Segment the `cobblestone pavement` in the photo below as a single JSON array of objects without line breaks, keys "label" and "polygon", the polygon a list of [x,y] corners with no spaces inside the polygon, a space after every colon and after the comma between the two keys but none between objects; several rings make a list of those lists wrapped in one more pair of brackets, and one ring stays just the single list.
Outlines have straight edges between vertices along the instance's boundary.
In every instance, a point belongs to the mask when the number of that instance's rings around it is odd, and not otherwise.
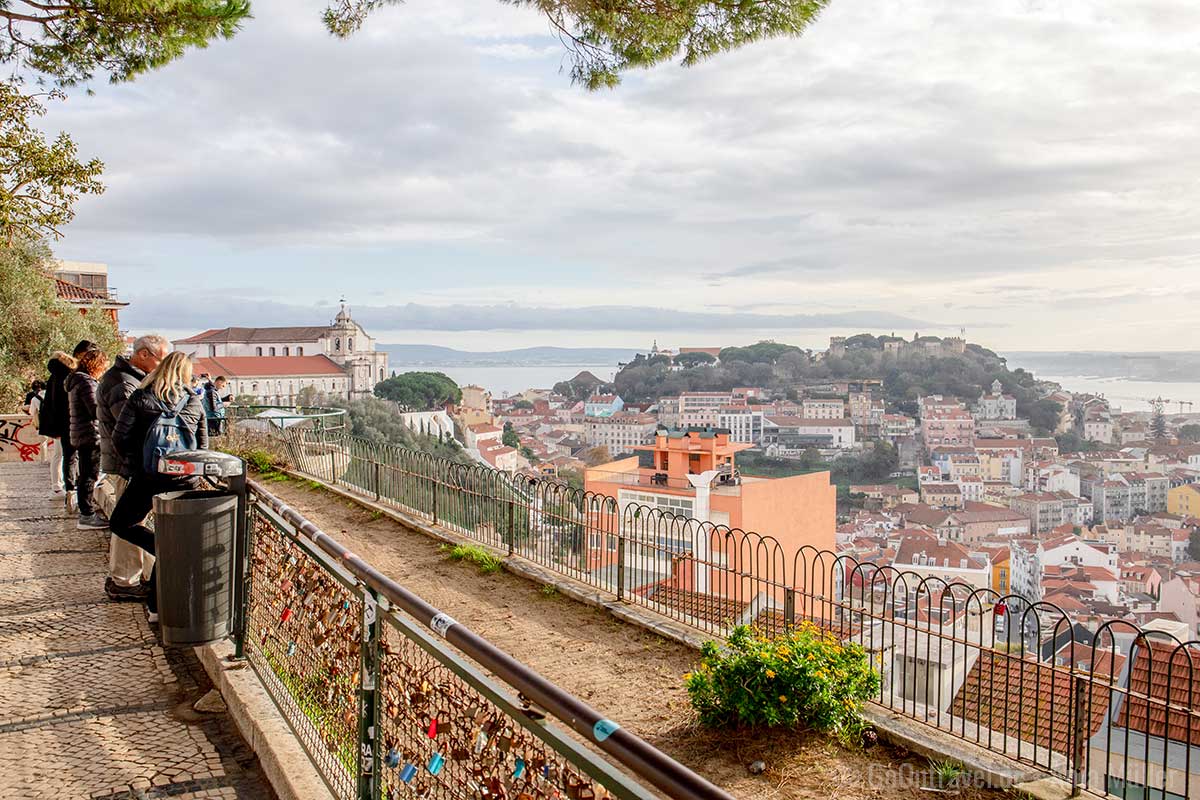
[{"label": "cobblestone pavement", "polygon": [[191,649],[163,648],[140,603],[111,603],[102,592],[107,563],[108,531],[78,531],[60,499],[49,496],[46,464],[0,464],[0,798],[103,798],[107,800],[147,800],[151,798],[274,798],[252,753],[226,716],[195,713],[190,705],[212,686]]}]

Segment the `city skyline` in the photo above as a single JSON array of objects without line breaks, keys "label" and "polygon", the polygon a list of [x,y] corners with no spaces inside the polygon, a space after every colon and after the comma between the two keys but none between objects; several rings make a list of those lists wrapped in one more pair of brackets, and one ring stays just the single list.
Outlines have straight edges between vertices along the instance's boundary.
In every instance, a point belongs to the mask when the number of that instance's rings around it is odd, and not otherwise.
[{"label": "city skyline", "polygon": [[44,127],[71,131],[83,155],[105,159],[107,194],[84,199],[56,254],[65,258],[106,261],[128,307],[127,326],[185,334],[224,324],[320,324],[343,294],[383,343],[433,343],[479,351],[545,344],[645,347],[647,336],[664,330],[699,344],[776,339],[816,347],[833,332],[958,333],[997,350],[1179,350],[1200,348],[1192,311],[1200,292],[1195,250],[1199,188],[1184,178],[1196,169],[1183,76],[1200,65],[1188,39],[1200,11],[1182,2],[1119,3],[1100,12],[1073,1],[1039,7],[996,1],[981,9],[950,9],[931,1],[885,10],[835,2],[801,39],[758,43],[688,70],[672,65],[630,74],[617,90],[587,94],[558,71],[563,52],[537,13],[492,2],[414,2],[380,13],[355,39],[334,42],[320,27],[320,5],[260,1],[242,33],[125,86],[95,85],[52,107]]}]

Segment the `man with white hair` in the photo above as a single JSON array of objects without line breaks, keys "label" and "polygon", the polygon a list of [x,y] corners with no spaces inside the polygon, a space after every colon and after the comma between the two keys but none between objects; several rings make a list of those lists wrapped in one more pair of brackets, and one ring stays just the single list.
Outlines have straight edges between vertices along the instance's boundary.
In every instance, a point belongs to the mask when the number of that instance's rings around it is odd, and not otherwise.
[{"label": "man with white hair", "polygon": [[[97,394],[97,414],[100,431],[101,453],[101,469],[106,475],[104,485],[97,492],[106,513],[110,513],[128,483],[129,475],[125,474],[124,461],[116,451],[113,440],[113,433],[126,401],[145,377],[169,353],[170,345],[166,338],[155,333],[139,337],[133,344],[131,356],[117,356],[113,365],[100,379]],[[106,594],[113,600],[145,600],[149,590],[147,582],[155,559],[139,547],[113,535],[110,541],[110,574],[105,583]]]}]

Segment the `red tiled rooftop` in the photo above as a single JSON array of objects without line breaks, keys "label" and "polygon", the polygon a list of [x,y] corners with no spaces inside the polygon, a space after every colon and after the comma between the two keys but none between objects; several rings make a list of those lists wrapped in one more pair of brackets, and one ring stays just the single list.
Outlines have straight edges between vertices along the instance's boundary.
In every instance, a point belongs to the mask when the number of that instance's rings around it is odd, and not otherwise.
[{"label": "red tiled rooftop", "polygon": [[[1069,754],[1076,701],[1073,678],[1068,670],[1042,662],[1037,662],[1003,654],[983,651],[950,706],[951,713],[1001,733],[1043,746],[1064,754]],[[1110,690],[1096,682],[1089,683],[1090,701],[1085,695],[1084,712],[1087,716],[1089,736],[1099,730],[1107,713]]]},{"label": "red tiled rooftop", "polygon": [[325,355],[313,355],[311,356],[245,356],[200,358],[194,359],[194,374],[208,373],[213,376],[222,375],[241,378],[304,376],[319,376],[342,377],[346,375],[345,371]]},{"label": "red tiled rooftop", "polygon": [[1183,648],[1158,640],[1143,641],[1137,647],[1128,682],[1129,696],[1114,724],[1161,739],[1164,735],[1175,740],[1200,744],[1200,648]]}]

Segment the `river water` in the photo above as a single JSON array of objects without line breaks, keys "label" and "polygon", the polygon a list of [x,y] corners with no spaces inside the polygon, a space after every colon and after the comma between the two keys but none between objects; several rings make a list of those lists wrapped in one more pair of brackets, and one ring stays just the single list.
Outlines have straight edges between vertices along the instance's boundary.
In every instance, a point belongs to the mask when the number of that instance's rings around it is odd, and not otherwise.
[{"label": "river water", "polygon": [[[1159,397],[1172,401],[1164,406],[1167,413],[1180,413],[1179,401],[1186,401],[1182,411],[1200,414],[1200,381],[1188,382],[1164,382],[1142,381],[1119,378],[1076,376],[1054,376],[1037,374],[1038,378],[1057,382],[1069,391],[1103,395],[1113,408],[1126,412],[1151,411],[1150,400]],[[1189,409],[1186,404],[1187,400],[1195,404]]]}]

